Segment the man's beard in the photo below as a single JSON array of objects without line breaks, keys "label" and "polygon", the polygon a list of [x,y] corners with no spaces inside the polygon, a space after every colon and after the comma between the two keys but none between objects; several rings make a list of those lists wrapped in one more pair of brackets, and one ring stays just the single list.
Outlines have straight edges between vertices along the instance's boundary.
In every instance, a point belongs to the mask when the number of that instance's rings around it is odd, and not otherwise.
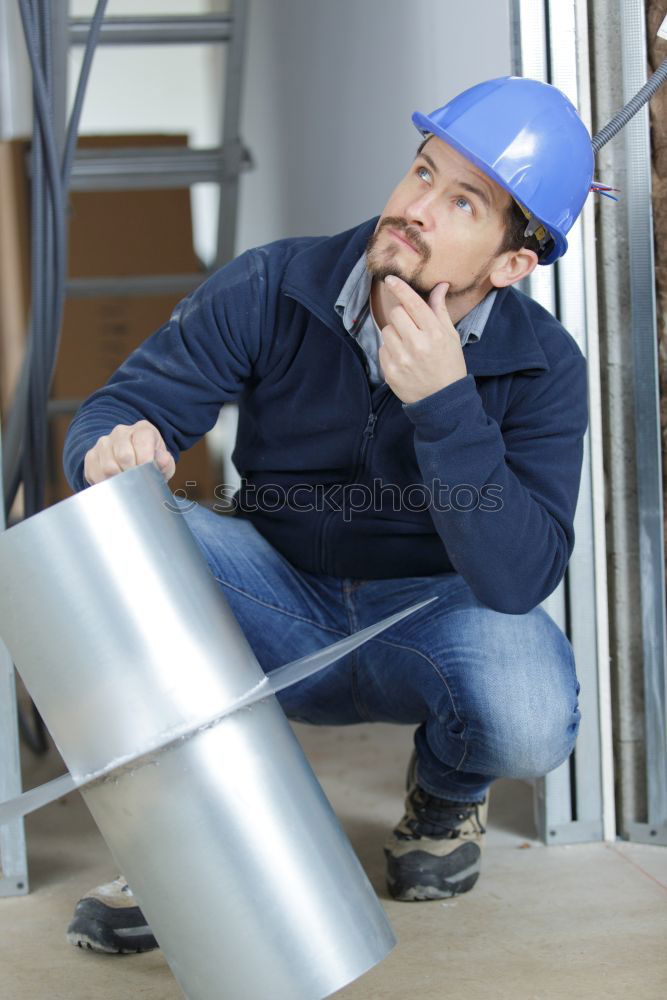
[{"label": "man's beard", "polygon": [[[366,264],[368,271],[373,278],[380,281],[390,275],[395,275],[403,280],[427,302],[434,286],[425,284],[421,277],[423,271],[431,257],[431,250],[423,239],[419,229],[408,225],[403,218],[387,216],[382,219],[376,231],[371,235],[366,248]],[[402,268],[395,260],[397,253],[390,247],[380,251],[378,244],[383,231],[387,227],[397,230],[411,243],[421,257],[421,261],[417,263],[412,271]],[[446,296],[450,301],[461,297],[480,288],[488,277],[488,267],[492,259],[491,257],[478,272],[470,283],[465,286],[450,285]]]}]

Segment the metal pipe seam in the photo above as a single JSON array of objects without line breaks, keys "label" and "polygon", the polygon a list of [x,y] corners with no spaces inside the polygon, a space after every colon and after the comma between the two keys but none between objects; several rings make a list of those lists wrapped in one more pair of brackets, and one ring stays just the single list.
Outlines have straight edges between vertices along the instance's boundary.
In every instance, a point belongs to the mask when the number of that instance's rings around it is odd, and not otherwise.
[{"label": "metal pipe seam", "polygon": [[120,773],[140,767],[144,763],[154,762],[156,754],[173,748],[178,744],[216,725],[225,718],[270,696],[318,672],[392,625],[437,599],[433,597],[417,603],[322,649],[282,666],[265,677],[226,707],[198,722],[182,724],[160,734],[149,746],[113,761],[97,771],[77,777],[67,774],[12,799],[0,802],[0,825],[42,807],[74,790],[83,791],[104,780],[120,777]]}]

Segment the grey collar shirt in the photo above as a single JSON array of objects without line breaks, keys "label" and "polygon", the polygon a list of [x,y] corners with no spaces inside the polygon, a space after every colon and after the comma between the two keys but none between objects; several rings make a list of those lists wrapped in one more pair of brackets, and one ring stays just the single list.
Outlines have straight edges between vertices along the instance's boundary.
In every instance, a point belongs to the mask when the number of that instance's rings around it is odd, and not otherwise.
[{"label": "grey collar shirt", "polygon": [[[335,308],[347,331],[357,342],[365,354],[368,364],[370,380],[372,384],[378,384],[384,381],[378,359],[378,354],[380,343],[380,332],[370,310],[370,295],[372,279],[366,267],[366,258],[364,253],[360,258],[350,273],[335,304]],[[494,288],[455,325],[460,337],[462,348],[470,341],[475,341],[481,339],[498,291]]]}]

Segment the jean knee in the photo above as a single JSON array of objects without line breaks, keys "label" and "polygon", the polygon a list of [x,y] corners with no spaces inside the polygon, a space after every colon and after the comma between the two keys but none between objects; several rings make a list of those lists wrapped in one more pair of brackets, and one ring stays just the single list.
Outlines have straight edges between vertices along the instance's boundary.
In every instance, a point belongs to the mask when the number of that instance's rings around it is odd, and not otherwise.
[{"label": "jean knee", "polygon": [[536,609],[519,621],[515,618],[508,626],[504,621],[488,621],[488,643],[482,651],[494,659],[492,670],[487,664],[477,660],[471,665],[470,676],[475,680],[468,690],[465,733],[462,737],[467,747],[465,768],[512,778],[530,778],[546,774],[567,759],[573,750],[579,725],[578,685],[572,648],[566,636],[542,609]]},{"label": "jean knee", "polygon": [[503,733],[497,746],[499,773],[506,777],[519,778],[529,778],[540,777],[560,766],[571,754],[575,746],[580,719],[577,700],[578,684],[573,688],[552,689],[542,705],[522,705],[522,711],[507,714],[504,720]]}]

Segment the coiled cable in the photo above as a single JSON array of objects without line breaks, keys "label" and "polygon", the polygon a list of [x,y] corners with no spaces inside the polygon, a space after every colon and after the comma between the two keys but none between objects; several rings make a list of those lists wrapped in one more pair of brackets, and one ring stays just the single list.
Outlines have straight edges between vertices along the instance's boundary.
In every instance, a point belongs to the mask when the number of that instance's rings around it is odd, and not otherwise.
[{"label": "coiled cable", "polygon": [[636,95],[618,112],[614,116],[609,123],[592,138],[592,145],[595,154],[628,123],[631,119],[650,99],[659,88],[667,79],[667,57]]}]

